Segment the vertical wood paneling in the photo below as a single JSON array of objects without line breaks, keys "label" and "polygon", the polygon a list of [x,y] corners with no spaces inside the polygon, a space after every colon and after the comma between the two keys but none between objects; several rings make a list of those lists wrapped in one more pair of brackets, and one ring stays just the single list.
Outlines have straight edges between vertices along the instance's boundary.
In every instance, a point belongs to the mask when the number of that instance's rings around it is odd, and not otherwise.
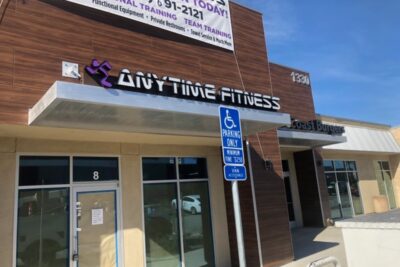
[{"label": "vertical wood paneling", "polygon": [[304,85],[297,83],[293,82],[292,78],[290,74],[293,72],[309,75],[308,73],[287,67],[272,63],[269,64],[270,67],[272,84],[274,96],[280,97],[281,111],[287,113],[291,114],[292,118],[308,121],[316,118],[313,99],[312,93],[311,86]]},{"label": "vertical wood paneling", "polygon": [[[263,265],[269,267],[280,266],[292,260],[293,256],[291,241],[291,234],[289,228],[289,220],[284,183],[282,178],[282,169],[279,144],[276,131],[272,130],[265,133],[261,133],[258,137],[251,137],[250,142],[254,150],[252,150],[252,160],[254,176],[255,195],[257,203],[259,226],[262,251]],[[273,170],[266,170],[265,164],[265,160],[272,161]]]},{"label": "vertical wood paneling", "polygon": [[[143,24],[126,19],[72,4],[65,1],[12,0],[0,26],[0,52],[7,64],[6,69],[1,75],[6,76],[0,86],[0,99],[12,99],[13,106],[4,107],[0,105],[0,123],[8,123],[27,124],[26,113],[56,80],[68,80],[61,77],[61,62],[65,60],[80,63],[81,70],[94,56],[100,60],[108,59],[114,65],[111,74],[116,75],[120,68],[153,72],[161,76],[166,74],[204,83],[213,83],[218,87],[222,86],[243,89],[239,73],[240,68],[246,90],[271,94],[271,89],[262,21],[262,15],[232,3],[232,21],[238,68],[234,54],[230,51],[225,50]],[[7,116],[10,111],[17,116]]]}]

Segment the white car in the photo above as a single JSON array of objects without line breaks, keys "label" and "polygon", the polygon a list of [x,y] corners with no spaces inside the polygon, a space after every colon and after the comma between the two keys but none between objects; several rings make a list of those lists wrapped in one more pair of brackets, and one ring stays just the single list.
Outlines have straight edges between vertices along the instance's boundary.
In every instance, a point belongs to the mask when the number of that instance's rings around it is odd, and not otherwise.
[{"label": "white car", "polygon": [[[201,205],[200,196],[198,195],[189,195],[183,197],[181,202],[181,206],[183,210],[189,212],[194,215],[195,214],[201,213]],[[176,199],[173,199],[171,203],[172,207],[176,208]]]}]

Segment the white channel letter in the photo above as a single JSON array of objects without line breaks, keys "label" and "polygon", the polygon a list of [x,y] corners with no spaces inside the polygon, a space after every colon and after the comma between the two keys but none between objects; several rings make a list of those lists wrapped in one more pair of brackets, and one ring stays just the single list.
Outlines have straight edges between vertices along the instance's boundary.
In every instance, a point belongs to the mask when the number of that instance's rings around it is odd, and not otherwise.
[{"label": "white channel letter", "polygon": [[120,73],[120,75],[118,81],[118,85],[124,86],[131,87],[135,88],[135,83],[133,81],[132,75],[129,70],[130,69],[122,69]]}]

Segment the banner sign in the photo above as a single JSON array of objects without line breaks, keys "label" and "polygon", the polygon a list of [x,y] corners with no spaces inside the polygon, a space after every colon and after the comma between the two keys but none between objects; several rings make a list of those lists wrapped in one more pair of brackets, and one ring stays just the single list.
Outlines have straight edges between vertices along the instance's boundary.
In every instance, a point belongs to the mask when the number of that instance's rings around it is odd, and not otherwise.
[{"label": "banner sign", "polygon": [[85,68],[86,72],[100,85],[105,88],[111,88],[144,93],[161,95],[198,101],[207,102],[257,109],[272,111],[276,111],[280,110],[280,98],[253,92],[249,92],[234,88],[224,87],[217,88],[214,84],[186,80],[176,77],[166,76],[160,77],[153,73],[144,73],[140,71],[132,72],[128,69],[122,69],[117,77],[108,75],[112,68],[111,64],[107,61],[101,62],[93,58],[91,65]]},{"label": "banner sign", "polygon": [[188,37],[210,44],[234,51],[230,12],[228,0],[65,0],[67,1],[117,15],[147,24]]}]

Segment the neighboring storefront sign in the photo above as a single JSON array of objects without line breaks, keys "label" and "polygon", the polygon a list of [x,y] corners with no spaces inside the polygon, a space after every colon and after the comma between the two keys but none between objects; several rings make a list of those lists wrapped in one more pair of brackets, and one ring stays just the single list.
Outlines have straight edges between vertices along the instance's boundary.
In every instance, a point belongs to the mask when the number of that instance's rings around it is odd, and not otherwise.
[{"label": "neighboring storefront sign", "polygon": [[223,154],[224,168],[224,176],[227,181],[243,181],[247,179],[246,173],[246,169],[244,165],[244,157],[242,135],[240,117],[239,111],[234,108],[220,106],[219,111],[220,127],[222,150]]},{"label": "neighboring storefront sign", "polygon": [[229,4],[229,0],[65,0],[67,1],[117,15],[147,24],[188,37],[210,44],[230,50],[234,50],[230,12]]},{"label": "neighboring storefront sign", "polygon": [[111,64],[107,61],[101,62],[95,59],[93,59],[91,65],[85,68],[87,73],[100,85],[106,88],[110,88],[152,94],[162,95],[166,96],[221,104],[272,111],[276,111],[280,110],[280,98],[251,92],[247,92],[234,88],[223,87],[219,88],[212,84],[205,84],[198,82],[189,81],[184,79],[169,76],[159,77],[155,74],[151,73],[144,73],[139,71],[134,73],[127,69],[122,69],[118,77],[108,75],[112,68]]},{"label": "neighboring storefront sign", "polygon": [[326,124],[319,120],[313,120],[305,122],[297,120],[292,120],[291,128],[283,127],[280,129],[288,129],[304,131],[315,132],[332,135],[341,135],[345,133],[345,129],[343,126],[339,126]]}]

